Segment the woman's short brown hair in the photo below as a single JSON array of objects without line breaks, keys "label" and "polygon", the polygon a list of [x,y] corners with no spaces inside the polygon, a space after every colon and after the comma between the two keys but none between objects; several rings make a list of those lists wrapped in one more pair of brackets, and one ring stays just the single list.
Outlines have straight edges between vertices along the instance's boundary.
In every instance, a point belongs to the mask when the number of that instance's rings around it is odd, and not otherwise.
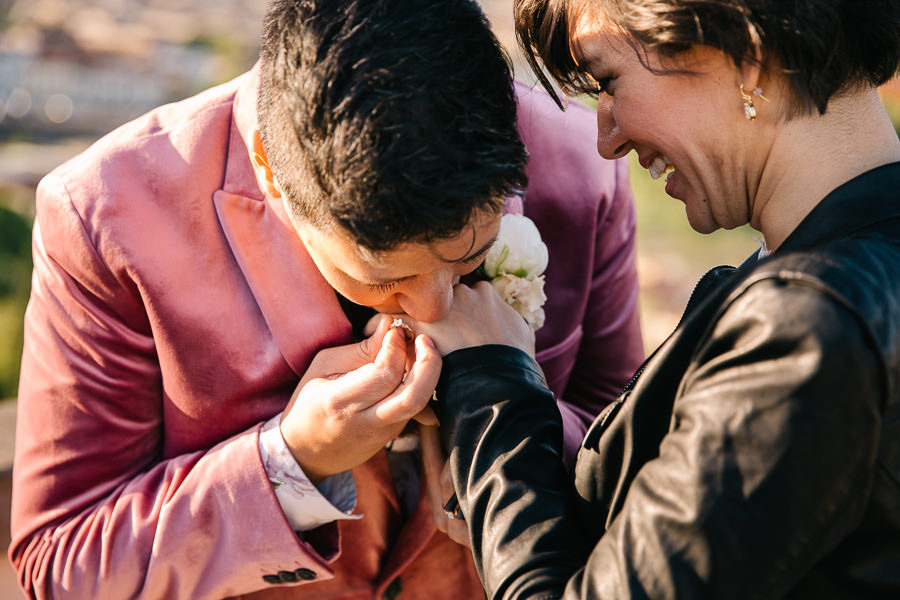
[{"label": "woman's short brown hair", "polygon": [[515,16],[517,36],[528,60],[546,88],[550,86],[540,62],[565,92],[580,92],[590,87],[590,81],[580,69],[570,49],[572,24],[589,10],[601,11],[634,41],[667,57],[675,57],[699,44],[714,47],[729,55],[738,67],[761,56],[764,67],[779,69],[789,82],[794,95],[789,114],[809,114],[815,109],[823,114],[831,97],[840,92],[861,85],[877,86],[893,78],[900,65],[900,3],[896,0],[515,0]]}]

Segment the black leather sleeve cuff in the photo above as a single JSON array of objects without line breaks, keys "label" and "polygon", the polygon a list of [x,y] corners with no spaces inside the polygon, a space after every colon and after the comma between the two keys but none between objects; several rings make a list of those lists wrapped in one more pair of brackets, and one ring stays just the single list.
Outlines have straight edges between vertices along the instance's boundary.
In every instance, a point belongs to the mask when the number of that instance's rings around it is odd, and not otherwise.
[{"label": "black leather sleeve cuff", "polygon": [[460,419],[479,407],[501,401],[516,402],[531,394],[548,395],[552,398],[552,393],[547,387],[541,368],[535,360],[525,352],[514,347],[502,345],[485,345],[456,351],[444,357],[441,375],[436,390],[437,402],[432,403],[441,425],[442,439],[446,449],[452,445],[451,438]]}]

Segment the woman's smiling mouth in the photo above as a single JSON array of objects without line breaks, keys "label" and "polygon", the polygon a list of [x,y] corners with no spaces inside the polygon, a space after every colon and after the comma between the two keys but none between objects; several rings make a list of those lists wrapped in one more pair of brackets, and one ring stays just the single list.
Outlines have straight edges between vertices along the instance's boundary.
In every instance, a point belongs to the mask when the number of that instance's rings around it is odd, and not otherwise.
[{"label": "woman's smiling mouth", "polygon": [[648,168],[651,178],[655,180],[665,173],[671,170],[674,170],[674,165],[671,160],[664,156],[660,155],[653,159]]}]

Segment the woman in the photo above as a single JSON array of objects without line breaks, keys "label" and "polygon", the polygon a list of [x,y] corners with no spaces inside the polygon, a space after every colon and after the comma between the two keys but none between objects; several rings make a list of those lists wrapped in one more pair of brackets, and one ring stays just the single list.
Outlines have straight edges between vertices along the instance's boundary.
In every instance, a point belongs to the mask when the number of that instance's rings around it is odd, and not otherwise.
[{"label": "woman", "polygon": [[524,47],[566,91],[597,90],[598,149],[605,158],[618,158],[633,150],[655,177],[667,170],[666,193],[684,202],[690,225],[700,233],[749,224],[764,234],[765,246],[738,268],[718,267],[702,277],[677,328],[647,361],[616,402],[595,421],[582,444],[571,482],[560,460],[560,425],[551,397],[533,360],[527,328],[483,287],[457,289],[451,314],[437,325],[412,324],[433,337],[445,358],[437,394],[442,436],[451,453],[451,469],[482,579],[490,598],[653,598],[900,597],[900,222],[900,143],[875,91],[896,72],[900,58],[900,4],[893,2],[746,0],[517,1],[517,30]]}]

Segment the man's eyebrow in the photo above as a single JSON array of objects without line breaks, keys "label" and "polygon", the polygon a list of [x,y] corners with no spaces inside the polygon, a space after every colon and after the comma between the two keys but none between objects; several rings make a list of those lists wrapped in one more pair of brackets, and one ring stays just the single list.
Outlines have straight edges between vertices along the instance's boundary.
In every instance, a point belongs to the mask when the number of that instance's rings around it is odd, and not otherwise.
[{"label": "man's eyebrow", "polygon": [[441,261],[448,263],[463,263],[471,260],[474,258],[486,253],[496,241],[498,236],[496,234],[492,239],[488,241],[485,245],[476,251],[465,256],[459,259],[448,260],[442,258]]}]

